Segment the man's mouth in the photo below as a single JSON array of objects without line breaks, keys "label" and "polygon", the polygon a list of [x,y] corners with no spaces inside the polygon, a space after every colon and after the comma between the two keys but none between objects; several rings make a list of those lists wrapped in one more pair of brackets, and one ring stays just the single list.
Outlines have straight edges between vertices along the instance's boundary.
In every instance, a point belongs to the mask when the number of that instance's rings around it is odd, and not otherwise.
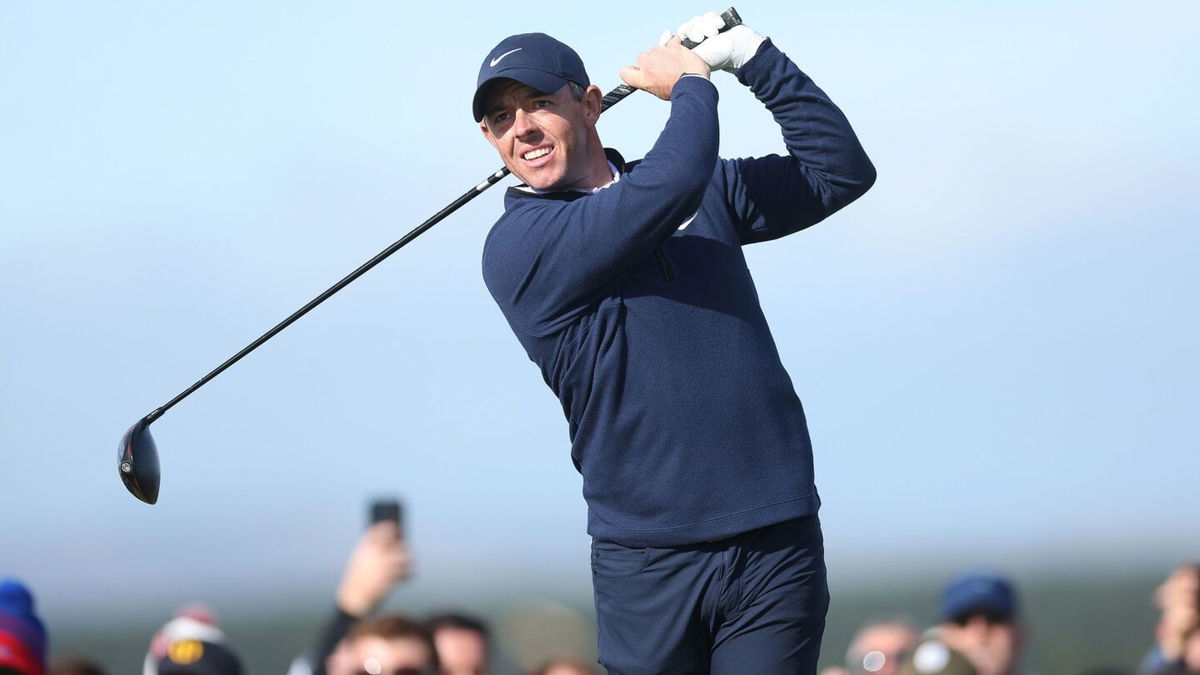
[{"label": "man's mouth", "polygon": [[552,152],[555,146],[544,146],[526,152],[521,155],[522,159],[528,162],[534,161],[546,156]]}]

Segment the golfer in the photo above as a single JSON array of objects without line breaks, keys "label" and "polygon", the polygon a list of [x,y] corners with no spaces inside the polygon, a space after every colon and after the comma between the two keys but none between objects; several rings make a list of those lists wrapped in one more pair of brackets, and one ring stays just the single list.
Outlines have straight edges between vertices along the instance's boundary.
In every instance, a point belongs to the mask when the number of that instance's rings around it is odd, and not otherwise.
[{"label": "golfer", "polygon": [[[583,476],[598,627],[598,658],[610,673],[814,673],[829,600],[810,442],[803,409],[778,355],[741,247],[782,237],[819,222],[867,191],[876,174],[842,112],[769,40],[743,25],[718,35],[721,19],[712,13],[687,21],[675,34],[703,43],[691,52],[673,36],[620,71],[623,81],[671,103],[670,115],[653,148],[638,162],[603,147],[596,129],[602,97],[575,51],[544,33],[506,37],[484,58],[472,110],[484,136],[523,184],[507,190],[504,213],[487,238],[482,258],[485,282],[523,347],[559,400],[569,423],[573,461]],[[718,95],[709,70],[730,71],[766,106],[781,130],[787,154],[736,160],[718,159]]]}]

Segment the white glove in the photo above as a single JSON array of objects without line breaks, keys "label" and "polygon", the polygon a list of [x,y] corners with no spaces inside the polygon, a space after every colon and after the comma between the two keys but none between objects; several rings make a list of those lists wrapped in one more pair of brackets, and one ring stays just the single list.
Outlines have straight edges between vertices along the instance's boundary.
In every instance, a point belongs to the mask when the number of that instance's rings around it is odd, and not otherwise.
[{"label": "white glove", "polygon": [[[698,44],[692,51],[703,58],[712,69],[732,72],[742,66],[752,58],[766,38],[745,25],[738,25],[721,34],[720,30],[725,21],[715,12],[710,11],[681,24],[674,35]],[[660,39],[661,44],[665,45],[673,35],[670,31],[665,31]]]}]

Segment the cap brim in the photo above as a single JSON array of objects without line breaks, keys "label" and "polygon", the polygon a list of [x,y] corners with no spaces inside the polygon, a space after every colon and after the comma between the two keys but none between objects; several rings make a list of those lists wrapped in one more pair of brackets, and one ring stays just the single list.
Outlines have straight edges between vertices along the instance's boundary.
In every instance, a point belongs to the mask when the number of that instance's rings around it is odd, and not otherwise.
[{"label": "cap brim", "polygon": [[480,122],[484,116],[485,94],[490,84],[497,80],[504,79],[509,79],[517,81],[543,93],[553,93],[569,82],[560,76],[540,70],[532,68],[513,67],[497,72],[478,84],[473,100],[473,114],[476,122]]}]

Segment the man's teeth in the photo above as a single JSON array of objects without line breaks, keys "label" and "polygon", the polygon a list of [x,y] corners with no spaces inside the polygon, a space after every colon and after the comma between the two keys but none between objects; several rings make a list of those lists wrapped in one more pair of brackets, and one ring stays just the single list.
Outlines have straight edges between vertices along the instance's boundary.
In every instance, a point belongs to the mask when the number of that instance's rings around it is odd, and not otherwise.
[{"label": "man's teeth", "polygon": [[525,153],[522,157],[528,161],[534,160],[548,154],[552,149],[552,147],[545,147]]}]

